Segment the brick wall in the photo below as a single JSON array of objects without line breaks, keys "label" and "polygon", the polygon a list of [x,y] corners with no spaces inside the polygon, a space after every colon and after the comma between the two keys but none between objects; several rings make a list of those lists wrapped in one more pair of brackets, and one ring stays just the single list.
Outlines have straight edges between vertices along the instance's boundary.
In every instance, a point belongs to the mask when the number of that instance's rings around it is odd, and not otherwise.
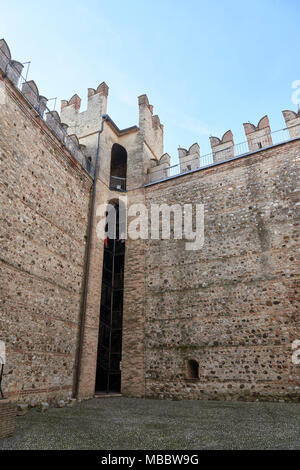
[{"label": "brick wall", "polygon": [[[185,251],[185,241],[127,241],[125,266],[122,377],[122,391],[125,395],[170,398],[196,398],[299,399],[299,367],[291,364],[292,342],[299,337],[299,313],[296,309],[296,288],[295,247],[299,231],[295,219],[298,198],[295,162],[300,153],[298,140],[233,161],[144,188],[150,149],[148,139],[154,145],[157,132],[162,136],[162,127],[152,120],[152,106],[140,102],[140,129],[121,133],[106,124],[101,140],[101,164],[97,187],[96,206],[120,195],[109,190],[110,157],[112,145],[117,141],[128,151],[128,203],[188,203],[203,203],[205,207],[205,244],[201,251]],[[69,397],[73,394],[79,329],[91,179],[15,88],[5,78],[6,103],[0,106],[0,159],[1,165],[0,246],[0,339],[6,342],[8,357],[2,386],[10,398],[33,403]],[[95,236],[97,221],[95,216],[93,231],[91,262],[79,392],[80,397],[91,397],[94,392],[97,352],[102,269],[103,245]],[[187,360],[199,362],[199,380],[187,378]],[[96,135],[81,138],[95,152],[97,142]]]},{"label": "brick wall", "polygon": [[0,439],[12,436],[13,432],[14,432],[16,415],[16,405],[13,403],[11,403],[7,400],[0,400]]},{"label": "brick wall", "polygon": [[1,178],[0,268],[1,274],[0,299],[0,337],[7,345],[7,362],[3,379],[3,388],[9,398],[34,402],[46,399],[51,400],[72,396],[83,278],[83,268],[85,253],[88,210],[92,180],[51,132],[14,87],[6,80],[6,103],[0,107],[0,144]]},{"label": "brick wall", "polygon": [[[145,316],[145,272],[146,268],[145,264],[146,254],[145,252],[146,244],[144,240],[135,240],[127,239],[126,244],[125,271],[124,282],[123,332],[122,376],[122,393],[127,396],[143,397],[145,393]],[[131,191],[128,195],[128,205],[135,204],[145,204],[144,188],[139,190]]]},{"label": "brick wall", "polygon": [[[296,161],[300,155],[300,141],[298,140],[250,156],[147,187],[146,200],[148,207],[152,203],[203,203],[205,208],[205,243],[202,251],[185,251],[185,240],[148,241],[146,248],[146,305],[145,342],[146,393],[147,397],[207,399],[299,399],[300,384],[299,367],[292,363],[292,342],[299,338],[300,320],[296,297],[297,290],[296,245],[299,235],[296,213],[299,194]],[[199,380],[187,380],[187,362],[190,358],[199,362]]]}]

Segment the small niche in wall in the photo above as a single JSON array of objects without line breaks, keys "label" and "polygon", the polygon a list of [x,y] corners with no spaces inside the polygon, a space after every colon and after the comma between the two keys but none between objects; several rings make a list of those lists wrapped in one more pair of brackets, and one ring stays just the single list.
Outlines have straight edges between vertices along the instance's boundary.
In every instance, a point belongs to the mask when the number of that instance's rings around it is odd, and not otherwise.
[{"label": "small niche in wall", "polygon": [[199,380],[199,363],[195,360],[191,359],[186,361],[186,378],[189,380]]}]

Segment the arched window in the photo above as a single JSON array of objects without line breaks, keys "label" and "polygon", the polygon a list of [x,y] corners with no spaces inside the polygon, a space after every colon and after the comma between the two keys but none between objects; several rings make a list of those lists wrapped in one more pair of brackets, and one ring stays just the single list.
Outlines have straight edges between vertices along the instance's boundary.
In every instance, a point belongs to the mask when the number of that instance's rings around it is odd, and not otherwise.
[{"label": "arched window", "polygon": [[110,190],[126,191],[127,162],[127,153],[125,148],[118,144],[114,144],[112,148],[111,157],[111,162],[110,185]]},{"label": "arched window", "polygon": [[193,360],[188,360],[186,365],[187,367],[187,379],[199,379],[199,364],[197,361]]}]

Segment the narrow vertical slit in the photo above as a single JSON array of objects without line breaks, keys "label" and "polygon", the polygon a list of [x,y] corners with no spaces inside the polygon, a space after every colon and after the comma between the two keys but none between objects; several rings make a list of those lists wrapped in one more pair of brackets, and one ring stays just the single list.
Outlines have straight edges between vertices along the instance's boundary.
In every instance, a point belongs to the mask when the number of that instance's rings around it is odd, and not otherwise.
[{"label": "narrow vertical slit", "polygon": [[116,211],[116,225],[115,229],[116,239],[107,239],[107,243],[104,247],[102,289],[100,313],[100,321],[98,347],[96,381],[96,392],[108,393],[113,392],[120,392],[121,388],[121,376],[120,365],[122,349],[122,325],[123,303],[124,263],[125,242],[119,239],[119,206],[115,203]]}]

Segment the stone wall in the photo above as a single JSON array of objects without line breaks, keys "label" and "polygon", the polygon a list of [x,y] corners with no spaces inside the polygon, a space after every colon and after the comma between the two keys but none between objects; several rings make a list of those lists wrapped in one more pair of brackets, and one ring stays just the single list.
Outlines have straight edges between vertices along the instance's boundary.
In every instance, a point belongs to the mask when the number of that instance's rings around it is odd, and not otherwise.
[{"label": "stone wall", "polygon": [[[296,248],[299,232],[296,217],[299,195],[296,161],[300,155],[300,139],[240,159],[146,187],[146,204],[203,203],[205,208],[205,244],[201,251],[185,251],[185,240],[148,241],[146,248],[146,303],[145,344],[146,396],[151,397],[186,399],[299,399],[300,391],[299,366],[292,364],[292,341],[299,339],[300,319],[296,298],[297,291]],[[196,360],[199,364],[199,377],[192,380],[187,374],[187,360]]]},{"label": "stone wall", "polygon": [[[127,190],[128,203],[165,204],[203,203],[205,207],[205,245],[201,251],[185,251],[185,240],[153,241],[127,240],[124,283],[122,391],[125,395],[168,398],[299,399],[299,367],[291,364],[292,342],[299,337],[300,318],[296,306],[295,246],[298,233],[295,217],[299,197],[295,162],[300,153],[299,114],[285,110],[284,116],[293,141],[206,169],[192,172],[200,163],[199,144],[180,150],[182,169],[191,173],[143,188],[145,183],[170,175],[170,157],[163,150],[163,126],[145,94],[139,98],[139,126],[120,130],[110,118],[106,120],[100,140],[100,165],[96,188],[94,223],[92,230],[90,267],[79,386],[79,397],[93,397],[96,372],[103,251],[103,242],[96,237],[97,207],[119,197],[120,193],[111,190],[110,177],[111,149],[116,142],[128,151]],[[108,87],[104,82],[95,90],[89,88],[87,110],[80,112],[81,99],[76,95],[62,103],[61,118],[55,111],[47,113],[45,124],[39,106],[45,104],[37,91],[32,102],[17,90],[18,77],[9,72],[10,58],[3,64],[3,53],[0,58],[0,66],[6,75],[0,73],[1,97],[0,111],[1,213],[0,238],[0,339],[6,342],[7,356],[3,386],[8,398],[36,403],[46,399],[54,401],[70,397],[74,390],[90,198],[92,179],[81,165],[84,156],[95,162],[102,113],[106,113]],[[245,126],[250,152],[272,144],[268,118],[264,117],[256,127],[248,122]],[[211,137],[214,162],[234,157],[233,137],[229,130],[221,139]],[[190,378],[189,359],[200,363],[196,378]],[[186,160],[192,157],[193,165]]]},{"label": "stone wall", "polygon": [[0,439],[5,438],[12,436],[15,428],[16,412],[16,404],[12,403],[7,400],[0,400]]},{"label": "stone wall", "polygon": [[1,234],[0,261],[1,280],[0,293],[0,322],[1,340],[5,341],[7,350],[7,361],[3,382],[3,388],[9,398],[35,403],[44,399],[53,400],[72,396],[76,353],[85,256],[88,210],[92,180],[15,87],[6,79],[2,78],[6,88],[5,104],[0,106],[1,214],[0,230]]}]

